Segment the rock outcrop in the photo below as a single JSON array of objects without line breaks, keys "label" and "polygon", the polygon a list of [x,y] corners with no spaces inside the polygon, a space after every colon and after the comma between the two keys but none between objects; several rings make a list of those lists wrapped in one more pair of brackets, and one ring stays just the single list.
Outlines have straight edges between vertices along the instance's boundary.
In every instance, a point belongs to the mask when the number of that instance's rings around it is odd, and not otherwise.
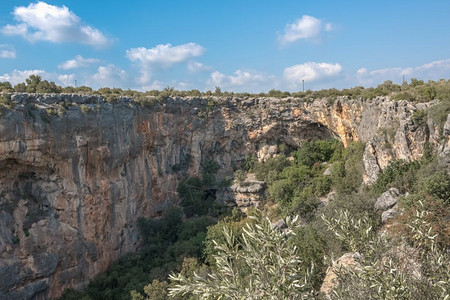
[{"label": "rock outcrop", "polygon": [[292,98],[281,99],[267,98],[213,98],[209,99],[187,98],[170,98],[161,103],[154,101],[145,106],[138,105],[128,98],[119,99],[116,103],[107,103],[101,96],[62,94],[58,95],[14,94],[12,98],[15,109],[1,111],[0,126],[0,298],[54,298],[60,296],[65,288],[83,288],[92,277],[106,269],[110,263],[125,253],[139,249],[139,238],[136,223],[138,218],[158,216],[168,206],[177,201],[176,185],[183,177],[199,175],[201,162],[207,159],[214,159],[220,166],[218,177],[229,175],[248,154],[258,154],[261,161],[272,155],[274,147],[282,143],[293,149],[300,147],[304,140],[338,138],[346,145],[355,139],[367,142],[365,161],[367,182],[373,182],[377,173],[393,159],[413,160],[421,157],[426,142],[433,145],[443,161],[448,163],[450,121],[447,121],[443,136],[439,135],[439,130],[428,130],[429,125],[415,125],[412,115],[418,109],[424,109],[405,101],[392,101],[385,97],[368,100],[350,100],[342,97],[331,103],[326,99],[308,102]]},{"label": "rock outcrop", "polygon": [[260,181],[256,179],[255,175],[250,173],[247,176],[243,182],[234,182],[227,190],[226,204],[230,206],[234,206],[235,205],[241,209],[241,211],[246,212],[248,207],[258,207],[263,199],[266,185],[264,181]]},{"label": "rock outcrop", "polygon": [[383,193],[376,201],[373,207],[377,210],[386,210],[391,208],[395,205],[397,204],[400,193],[398,189],[396,188],[390,188],[390,189]]},{"label": "rock outcrop", "polygon": [[328,268],[326,272],[325,277],[321,286],[320,291],[328,299],[330,298],[330,294],[337,284],[337,277],[338,277],[337,273],[341,270],[348,270],[352,269],[356,271],[361,267],[361,262],[363,258],[358,252],[352,252],[350,253],[345,253],[340,257]]}]

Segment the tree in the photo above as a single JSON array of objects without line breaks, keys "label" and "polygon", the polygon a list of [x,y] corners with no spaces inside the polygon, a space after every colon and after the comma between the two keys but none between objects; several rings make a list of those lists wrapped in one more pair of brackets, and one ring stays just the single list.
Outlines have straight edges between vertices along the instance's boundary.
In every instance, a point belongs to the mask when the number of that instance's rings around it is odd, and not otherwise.
[{"label": "tree", "polygon": [[30,75],[26,80],[26,92],[32,93],[36,92],[37,87],[41,81],[42,80],[41,76],[32,74],[34,75]]},{"label": "tree", "polygon": [[13,90],[12,86],[11,86],[10,82],[4,81],[6,82],[0,82],[0,92],[12,92]]},{"label": "tree", "polygon": [[56,85],[55,82],[49,82],[46,80],[42,80],[44,81],[40,81],[36,87],[35,92],[40,93],[59,93],[61,90],[61,88]]},{"label": "tree", "polygon": [[437,94],[436,90],[434,86],[428,86],[424,89],[423,93],[426,99],[429,100],[433,100],[435,99]]},{"label": "tree", "polygon": [[17,92],[25,92],[26,90],[26,84],[24,83],[18,83],[18,84],[14,86],[14,90]]},{"label": "tree", "polygon": [[167,299],[167,291],[168,283],[164,281],[160,281],[155,279],[153,282],[149,284],[144,287],[144,292],[145,296],[135,291],[131,291],[131,296],[132,300],[142,300],[147,299],[158,300],[162,300]]},{"label": "tree", "polygon": [[192,294],[203,299],[219,298],[240,299],[304,299],[311,298],[312,293],[311,278],[311,272],[303,273],[299,250],[291,241],[294,235],[293,230],[300,226],[298,217],[288,218],[284,221],[288,227],[283,230],[273,225],[270,220],[260,215],[253,217],[255,224],[247,224],[238,240],[229,228],[224,226],[223,231],[226,242],[215,242],[216,254],[214,258],[218,269],[205,276],[194,273],[193,277],[186,277],[181,274],[176,275],[172,274],[170,277],[174,286],[168,290],[170,296]]},{"label": "tree", "polygon": [[424,81],[423,80],[419,80],[415,78],[411,78],[411,83],[409,84],[413,87],[420,86],[418,85],[423,85],[424,83]]}]

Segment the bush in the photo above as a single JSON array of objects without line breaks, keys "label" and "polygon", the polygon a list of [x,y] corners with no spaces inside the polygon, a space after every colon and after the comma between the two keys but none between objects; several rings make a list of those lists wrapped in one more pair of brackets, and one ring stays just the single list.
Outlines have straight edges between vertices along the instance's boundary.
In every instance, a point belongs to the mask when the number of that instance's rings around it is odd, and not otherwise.
[{"label": "bush", "polygon": [[172,274],[170,277],[175,286],[169,288],[171,296],[191,294],[204,299],[223,297],[234,299],[250,298],[255,299],[305,299],[311,297],[311,277],[309,271],[306,275],[301,272],[302,262],[299,251],[290,241],[293,236],[293,230],[299,227],[298,218],[285,220],[289,229],[283,231],[272,225],[269,220],[261,216],[255,219],[256,225],[248,224],[242,234],[241,239],[237,240],[229,228],[223,227],[223,233],[227,242],[223,243],[215,242],[216,253],[214,257],[217,269],[205,276],[195,274],[191,277],[187,277],[181,274]]},{"label": "bush", "polygon": [[413,114],[412,118],[415,124],[420,127],[426,126],[427,120],[427,112],[423,110],[416,110]]},{"label": "bush", "polygon": [[237,181],[240,184],[245,181],[246,177],[246,175],[245,171],[241,170],[238,170],[234,172],[234,177]]},{"label": "bush", "polygon": [[[377,234],[366,218],[359,219],[351,217],[348,212],[342,211],[338,212],[336,217],[331,219],[323,218],[329,229],[349,246],[349,250],[360,255],[360,260],[356,266],[342,267],[334,270],[337,275],[337,282],[329,296],[333,299],[418,299],[448,299],[450,291],[450,257],[448,253],[436,247],[435,240],[431,226],[426,220],[427,210],[417,209],[415,216],[408,225],[410,229],[409,235],[412,241],[412,245],[398,244],[392,243],[386,234]],[[414,266],[420,266],[420,276],[415,273]]]},{"label": "bush", "polygon": [[267,181],[269,172],[274,172],[274,171],[278,173],[282,171],[283,169],[291,164],[289,160],[287,160],[285,156],[281,154],[273,158],[268,159],[265,163],[256,163],[252,169],[253,173],[254,172],[257,179]]},{"label": "bush", "polygon": [[291,243],[299,249],[299,256],[302,260],[302,264],[300,269],[303,274],[307,274],[310,270],[312,265],[314,267],[314,272],[311,278],[311,283],[315,290],[319,290],[327,267],[324,259],[326,252],[326,243],[325,236],[321,234],[318,230],[309,225],[298,227],[295,231],[295,235],[292,239]]},{"label": "bush", "polygon": [[415,173],[420,167],[420,162],[416,161],[408,162],[401,160],[397,160],[390,163],[379,175],[373,187],[376,192],[380,194],[387,190],[389,188],[395,186],[402,192],[412,189],[412,185],[415,181]]},{"label": "bush", "polygon": [[450,177],[445,169],[438,172],[428,177],[420,179],[417,185],[416,192],[423,195],[428,195],[436,199],[442,200],[445,204],[450,205]]},{"label": "bush", "polygon": [[92,107],[85,104],[81,104],[80,106],[80,110],[84,113],[88,113],[94,110],[93,109]]},{"label": "bush", "polygon": [[293,153],[295,160],[296,165],[303,165],[311,167],[316,163],[326,162],[330,160],[336,148],[340,146],[339,142],[336,140],[329,141],[322,140],[312,141],[303,143],[300,149]]},{"label": "bush", "polygon": [[352,142],[345,148],[337,148],[331,160],[333,162],[332,169],[332,178],[333,186],[339,195],[348,195],[357,192],[362,183],[362,176],[364,167],[362,160],[365,144],[361,142]]}]

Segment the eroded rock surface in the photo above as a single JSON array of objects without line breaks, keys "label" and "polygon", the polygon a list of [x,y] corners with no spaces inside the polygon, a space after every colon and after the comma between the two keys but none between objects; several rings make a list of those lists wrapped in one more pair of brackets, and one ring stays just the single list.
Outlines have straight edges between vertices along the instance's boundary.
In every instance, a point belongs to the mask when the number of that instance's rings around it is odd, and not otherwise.
[{"label": "eroded rock surface", "polygon": [[231,206],[237,205],[243,212],[246,212],[247,208],[252,207],[258,207],[263,199],[266,186],[265,182],[257,180],[254,174],[250,173],[243,182],[234,182],[229,188],[229,200],[227,204]]},{"label": "eroded rock surface", "polygon": [[352,252],[350,253],[346,253],[344,254],[334,262],[332,266],[327,269],[325,277],[320,290],[321,293],[323,293],[328,300],[330,294],[335,287],[337,283],[337,272],[342,269],[347,270],[351,269],[356,270],[361,266],[362,256],[357,252]]},{"label": "eroded rock surface", "polygon": [[299,148],[304,140],[338,138],[346,145],[355,139],[367,142],[365,165],[367,182],[373,182],[378,172],[394,159],[412,160],[421,157],[426,142],[433,145],[444,163],[448,163],[450,123],[449,119],[441,137],[439,130],[429,130],[432,119],[427,126],[415,124],[411,115],[419,108],[406,101],[392,101],[385,97],[368,100],[349,100],[342,96],[332,103],[326,99],[308,102],[292,98],[281,99],[267,98],[212,98],[215,105],[208,105],[208,99],[188,98],[169,98],[163,103],[154,102],[147,107],[135,104],[131,99],[123,98],[114,103],[109,103],[99,96],[64,94],[56,95],[14,94],[12,98],[16,108],[2,112],[0,120],[0,279],[0,298],[54,298],[60,296],[65,288],[83,288],[92,277],[106,269],[110,263],[125,253],[139,249],[139,238],[136,223],[138,218],[158,215],[168,206],[177,201],[176,185],[183,177],[199,175],[201,162],[207,159],[214,159],[220,166],[219,177],[231,174],[248,154],[258,154],[262,161],[273,155],[275,147],[282,143],[292,149]]},{"label": "eroded rock surface", "polygon": [[398,189],[396,188],[390,188],[390,189],[383,193],[376,201],[373,207],[377,210],[386,210],[391,208],[395,205],[397,204],[400,193]]}]

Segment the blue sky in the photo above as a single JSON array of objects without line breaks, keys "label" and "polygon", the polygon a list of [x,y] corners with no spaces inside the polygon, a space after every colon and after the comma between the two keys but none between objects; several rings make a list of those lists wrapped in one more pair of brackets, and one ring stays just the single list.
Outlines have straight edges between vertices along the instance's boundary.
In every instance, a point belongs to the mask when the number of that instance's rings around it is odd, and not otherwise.
[{"label": "blue sky", "polygon": [[32,73],[62,85],[87,85],[96,88],[104,86],[142,90],[159,89],[169,86],[183,90],[198,89],[204,91],[219,86],[222,90],[258,92],[276,89],[295,91],[301,90],[301,81],[305,81],[306,88],[315,89],[338,87],[374,86],[386,80],[401,82],[403,74],[408,80],[413,77],[426,80],[450,79],[450,1],[266,1],[262,0],[218,1],[87,1],[83,0],[38,2],[2,0],[0,4],[0,81],[21,82]]}]

